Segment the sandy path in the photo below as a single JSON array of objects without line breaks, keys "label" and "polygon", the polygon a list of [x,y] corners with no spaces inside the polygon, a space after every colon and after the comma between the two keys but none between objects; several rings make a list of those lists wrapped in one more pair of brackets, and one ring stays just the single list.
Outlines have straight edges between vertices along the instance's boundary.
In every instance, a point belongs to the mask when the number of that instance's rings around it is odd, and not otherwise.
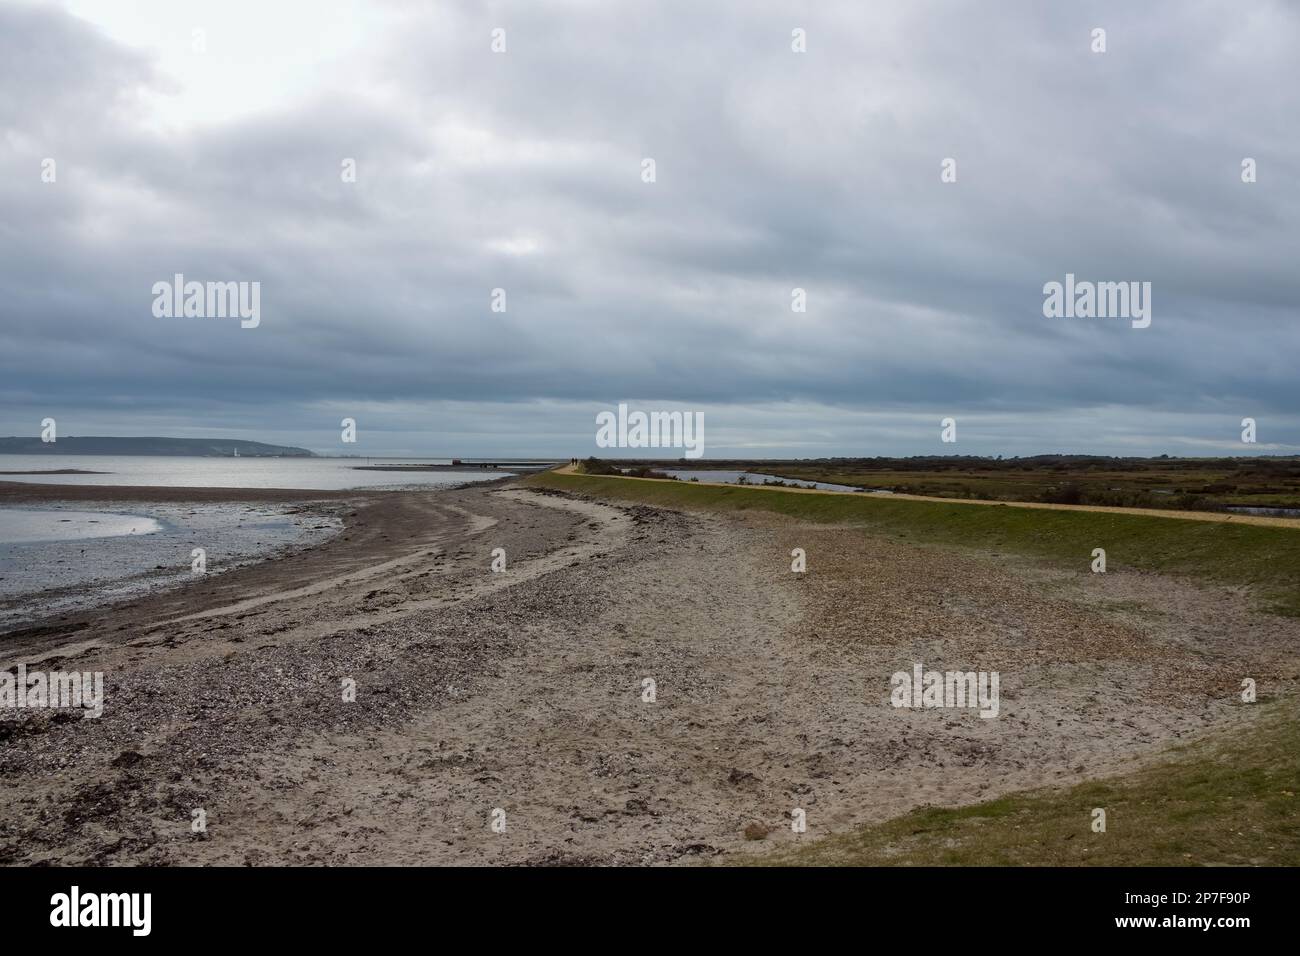
[{"label": "sandy path", "polygon": [[[393,545],[409,562],[375,577],[365,569],[399,556],[381,551],[325,592],[283,593],[248,613],[235,602],[137,642],[103,646],[77,662],[103,665],[113,685],[105,718],[12,734],[0,744],[0,860],[183,863],[670,863],[746,853],[896,815],[922,803],[968,803],[1020,788],[1119,770],[1213,724],[1251,719],[1235,695],[1242,675],[1256,678],[1263,693],[1290,693],[1298,681],[1296,622],[1255,615],[1243,594],[1192,587],[1152,576],[1075,574],[869,538],[857,529],[801,524],[770,515],[710,516],[607,504],[525,491],[478,490],[433,498],[450,507],[438,555],[405,538]],[[916,662],[940,669],[997,669],[1002,678],[1001,715],[988,721],[967,710],[897,710],[888,705],[889,675]],[[488,550],[500,545],[511,555],[505,573],[488,571]],[[808,834],[795,837],[787,816],[796,807],[807,811]],[[789,551],[805,548],[810,571],[791,574]],[[339,699],[342,677],[358,681],[354,704]],[[189,831],[196,807],[208,814],[206,836]],[[773,828],[766,841],[745,840],[748,824]],[[505,833],[487,825],[495,808],[505,810]],[[642,700],[645,678],[656,681],[656,701]]]}]

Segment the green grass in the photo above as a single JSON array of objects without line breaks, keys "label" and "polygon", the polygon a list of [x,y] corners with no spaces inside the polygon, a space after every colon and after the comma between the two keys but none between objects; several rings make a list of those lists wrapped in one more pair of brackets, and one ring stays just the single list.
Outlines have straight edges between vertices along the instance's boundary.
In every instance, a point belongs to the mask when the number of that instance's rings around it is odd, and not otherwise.
[{"label": "green grass", "polygon": [[675,508],[736,511],[763,510],[813,522],[864,524],[871,533],[910,541],[951,545],[1045,560],[1061,566],[1088,569],[1093,548],[1105,548],[1109,570],[1125,568],[1189,575],[1209,582],[1254,588],[1268,611],[1300,617],[1300,529],[1166,518],[1134,514],[1018,508],[1011,504],[990,506],[898,500],[877,496],[799,494],[771,488],[703,486],[687,482],[645,481],[546,472],[527,479],[530,483],[559,490]]},{"label": "green grass", "polygon": [[[1061,789],[1031,791],[958,809],[922,808],[890,821],[737,862],[762,865],[959,865],[1102,865],[1107,866],[1300,865],[1300,719],[1293,701],[1251,705],[1266,708],[1247,730],[1215,736],[1174,750],[1163,761],[1129,774]],[[1106,833],[1092,832],[1093,808],[1106,810]]]},{"label": "green grass", "polygon": [[1215,506],[1300,507],[1300,486],[1293,463],[1285,473],[1252,473],[1248,462],[1232,468],[1209,463],[1203,468],[1189,468],[1185,461],[1172,468],[1150,461],[1141,469],[1115,470],[1092,467],[980,467],[967,463],[913,470],[869,467],[860,464],[795,462],[747,465],[754,471],[799,480],[811,480],[931,496],[1017,501],[1050,501],[1063,485],[1077,485],[1082,491],[1086,502],[1168,507],[1192,506],[1181,502],[1190,495],[1201,510],[1215,510]]}]

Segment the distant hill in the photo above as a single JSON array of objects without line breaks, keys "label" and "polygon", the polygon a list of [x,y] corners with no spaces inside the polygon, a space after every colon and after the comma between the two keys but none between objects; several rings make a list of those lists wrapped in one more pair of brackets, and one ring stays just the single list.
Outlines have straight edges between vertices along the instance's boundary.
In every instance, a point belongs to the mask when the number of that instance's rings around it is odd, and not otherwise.
[{"label": "distant hill", "polygon": [[237,450],[239,457],[313,457],[313,452],[303,448],[273,445],[254,441],[227,439],[194,439],[151,437],[59,437],[56,442],[45,443],[38,437],[0,437],[0,454],[122,455],[212,457],[233,457]]}]

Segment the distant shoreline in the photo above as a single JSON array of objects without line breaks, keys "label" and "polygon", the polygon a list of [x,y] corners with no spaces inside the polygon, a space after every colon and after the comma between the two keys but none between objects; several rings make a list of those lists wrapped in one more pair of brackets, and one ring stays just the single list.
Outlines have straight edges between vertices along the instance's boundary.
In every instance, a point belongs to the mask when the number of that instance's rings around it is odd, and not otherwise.
[{"label": "distant shoreline", "polygon": [[111,474],[111,472],[107,472],[78,469],[57,469],[55,470],[4,471],[0,471],[0,475],[88,475]]},{"label": "distant shoreline", "polygon": [[29,436],[0,437],[0,454],[35,455],[141,456],[146,457],[206,457],[311,458],[315,455],[308,449],[243,439],[194,439],[157,436],[124,437],[108,436],[71,436],[52,438]]},{"label": "distant shoreline", "polygon": [[433,464],[397,464],[359,465],[351,466],[352,470],[402,472],[468,472],[472,473],[491,472],[508,472],[541,471],[554,467],[558,462],[538,463],[464,464],[453,465]]}]

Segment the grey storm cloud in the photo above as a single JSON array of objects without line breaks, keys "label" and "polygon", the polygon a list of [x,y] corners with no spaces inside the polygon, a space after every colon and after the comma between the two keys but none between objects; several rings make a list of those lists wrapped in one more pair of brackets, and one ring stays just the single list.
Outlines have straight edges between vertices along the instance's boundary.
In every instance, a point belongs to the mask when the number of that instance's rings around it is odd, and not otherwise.
[{"label": "grey storm cloud", "polygon": [[[75,2],[0,5],[0,433],[33,434],[41,417],[57,413],[63,434],[230,433],[328,448],[339,415],[356,416],[380,453],[470,451],[576,455],[592,448],[595,411],[625,400],[707,411],[710,454],[871,454],[936,452],[940,414],[966,421],[957,451],[1230,452],[1242,416],[1260,419],[1262,451],[1300,448],[1295,362],[1299,348],[1300,94],[1295,83],[1300,11],[1284,1],[1057,5],[1035,3],[695,3],[396,3],[367,7],[365,41],[304,65],[258,48],[265,98],[241,88],[240,31],[209,4],[170,4],[207,30],[207,80],[248,102],[234,110],[173,115],[196,81],[170,48]],[[1137,331],[1121,320],[1044,318],[1042,285],[1065,276],[1153,283],[1153,325]],[[173,277],[261,282],[262,324],[153,316],[151,286]],[[328,2],[285,27],[308,40],[331,20]],[[1258,161],[1258,183],[1241,182],[1242,157]],[[957,159],[957,183],[939,181],[943,158]],[[507,290],[508,312],[489,311],[492,289]],[[1107,30],[1107,52],[1090,51],[1092,28]],[[807,53],[790,51],[793,28],[807,30]],[[790,311],[794,287],[807,290],[807,313]],[[495,27],[506,29],[507,53],[489,49]],[[642,158],[655,159],[657,182],[641,182]],[[357,182],[341,181],[343,159],[356,159]],[[57,161],[57,182],[41,181],[43,159]]]}]

